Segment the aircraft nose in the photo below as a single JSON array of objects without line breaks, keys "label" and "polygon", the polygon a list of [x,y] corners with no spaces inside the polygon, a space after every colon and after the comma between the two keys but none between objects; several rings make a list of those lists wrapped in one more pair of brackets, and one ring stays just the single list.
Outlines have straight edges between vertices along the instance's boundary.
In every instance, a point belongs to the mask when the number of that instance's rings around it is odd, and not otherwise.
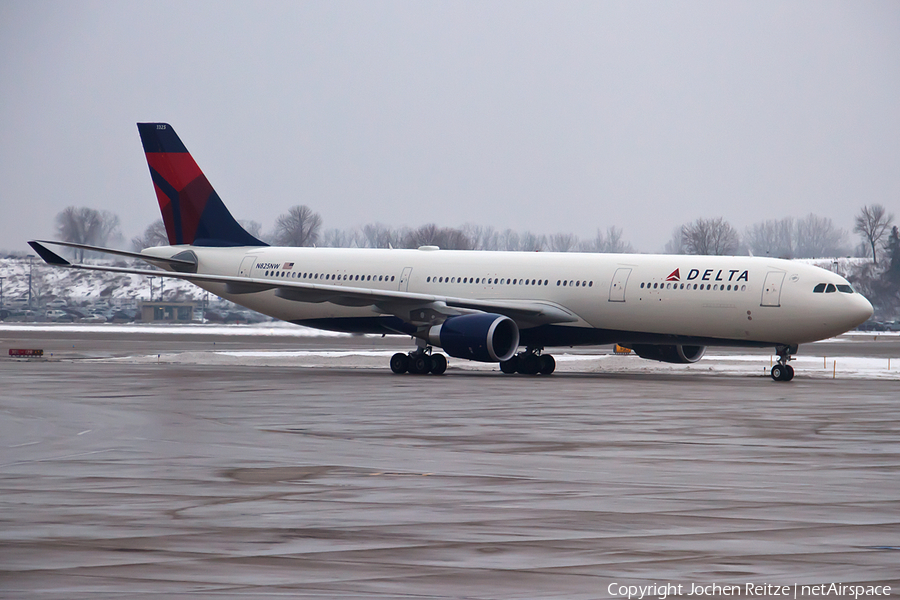
[{"label": "aircraft nose", "polygon": [[871,318],[874,313],[873,305],[861,294],[855,294],[851,313],[853,320],[855,326],[859,325]]}]

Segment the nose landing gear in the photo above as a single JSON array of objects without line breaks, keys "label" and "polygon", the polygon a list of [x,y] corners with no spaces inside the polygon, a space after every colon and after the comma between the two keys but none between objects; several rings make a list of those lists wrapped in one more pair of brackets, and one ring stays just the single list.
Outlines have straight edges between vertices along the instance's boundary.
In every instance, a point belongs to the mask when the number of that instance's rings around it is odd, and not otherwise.
[{"label": "nose landing gear", "polygon": [[771,377],[776,381],[788,382],[792,380],[794,376],[794,369],[789,365],[789,361],[792,360],[792,354],[797,352],[797,346],[777,346],[776,351],[779,357],[777,363],[771,368]]}]

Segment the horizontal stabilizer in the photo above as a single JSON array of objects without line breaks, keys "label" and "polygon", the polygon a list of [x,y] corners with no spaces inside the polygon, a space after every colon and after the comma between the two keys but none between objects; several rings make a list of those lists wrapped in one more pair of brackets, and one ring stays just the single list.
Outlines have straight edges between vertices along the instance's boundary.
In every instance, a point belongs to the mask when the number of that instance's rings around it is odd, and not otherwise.
[{"label": "horizontal stabilizer", "polygon": [[52,265],[63,266],[69,266],[71,263],[42,245],[36,241],[29,241],[28,243],[45,262]]},{"label": "horizontal stabilizer", "polygon": [[[197,265],[196,261],[177,258],[164,258],[146,255],[145,254],[101,247],[70,242],[41,240],[28,242],[43,259],[50,264],[61,265],[70,265],[70,263],[42,245],[48,244],[74,248],[89,251],[138,259],[151,262],[155,264],[167,264],[180,271],[187,269],[195,270]],[[62,262],[53,262],[43,253],[47,253]]]}]

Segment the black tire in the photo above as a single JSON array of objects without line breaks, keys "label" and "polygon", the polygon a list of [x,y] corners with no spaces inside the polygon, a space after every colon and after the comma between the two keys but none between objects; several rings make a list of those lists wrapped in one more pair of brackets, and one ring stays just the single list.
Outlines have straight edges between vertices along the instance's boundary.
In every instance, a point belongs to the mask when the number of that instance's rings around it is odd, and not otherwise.
[{"label": "black tire", "polygon": [[782,380],[783,381],[790,381],[793,379],[794,375],[794,370],[792,366],[786,364],[785,369],[785,374]]},{"label": "black tire", "polygon": [[781,364],[777,364],[772,367],[771,372],[771,377],[776,381],[784,381],[784,379],[786,372],[785,368]]},{"label": "black tire", "polygon": [[430,372],[435,375],[439,375],[443,374],[446,370],[448,364],[445,356],[441,354],[432,354],[431,359],[432,364]]},{"label": "black tire", "polygon": [[536,375],[540,369],[540,360],[538,356],[534,354],[529,353],[519,358],[518,372],[525,375]]},{"label": "black tire", "polygon": [[409,365],[409,359],[408,355],[401,353],[395,353],[390,360],[390,367],[393,373],[398,374],[402,374],[407,372]]},{"label": "black tire", "polygon": [[555,370],[556,364],[555,360],[550,354],[544,354],[539,357],[539,373],[543,375],[548,375],[552,374]]},{"label": "black tire", "polygon": [[500,362],[500,368],[503,373],[508,374],[515,374],[517,371],[518,361],[518,357],[519,356],[515,355],[508,360]]},{"label": "black tire", "polygon": [[432,366],[432,362],[429,356],[422,354],[410,357],[408,369],[410,374],[426,374],[430,372]]}]

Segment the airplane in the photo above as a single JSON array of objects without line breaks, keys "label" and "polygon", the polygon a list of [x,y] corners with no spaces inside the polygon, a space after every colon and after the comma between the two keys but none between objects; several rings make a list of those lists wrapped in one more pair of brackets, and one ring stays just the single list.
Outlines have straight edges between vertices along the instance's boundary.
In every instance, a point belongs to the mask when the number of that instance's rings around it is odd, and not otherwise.
[{"label": "airplane", "polygon": [[[708,346],[773,347],[779,358],[770,371],[773,381],[791,381],[795,372],[789,363],[802,344],[837,336],[868,320],[874,312],[871,304],[840,275],[805,263],[762,257],[441,250],[434,246],[405,249],[273,247],[251,235],[234,219],[172,127],[165,123],[137,124],[170,244],[133,252],[60,241],[33,240],[28,243],[48,264],[62,267],[170,277],[188,281],[223,298],[272,317],[313,328],[353,333],[405,335],[415,339],[415,349],[391,356],[390,367],[395,374],[443,374],[448,360],[436,348],[455,358],[496,363],[505,374],[550,375],[555,369],[555,358],[543,350],[548,347],[620,344],[646,359],[682,364],[698,362]],[[46,245],[79,248],[143,260],[155,269],[72,264]]]}]

